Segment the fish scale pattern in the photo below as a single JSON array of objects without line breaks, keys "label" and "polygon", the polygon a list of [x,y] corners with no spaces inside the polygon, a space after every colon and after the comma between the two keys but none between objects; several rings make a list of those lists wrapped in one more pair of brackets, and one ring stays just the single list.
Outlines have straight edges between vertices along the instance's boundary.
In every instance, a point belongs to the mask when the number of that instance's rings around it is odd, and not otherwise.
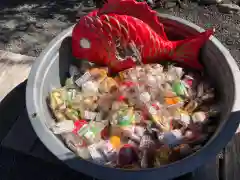
[{"label": "fish scale pattern", "polygon": [[120,42],[123,47],[127,47],[128,43],[134,43],[140,52],[143,59],[147,59],[150,57],[154,57],[161,56],[165,54],[170,53],[173,48],[173,44],[169,41],[165,41],[154,31],[145,23],[141,20],[137,18],[131,16],[111,14],[98,16],[84,16],[84,26],[90,29],[99,35],[99,39],[103,40],[104,46],[108,48],[115,47],[116,40],[120,40]]}]

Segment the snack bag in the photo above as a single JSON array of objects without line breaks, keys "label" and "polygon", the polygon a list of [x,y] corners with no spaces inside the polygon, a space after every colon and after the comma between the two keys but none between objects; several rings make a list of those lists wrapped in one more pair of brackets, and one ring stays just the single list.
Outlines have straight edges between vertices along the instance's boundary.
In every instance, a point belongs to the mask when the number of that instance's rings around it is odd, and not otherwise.
[{"label": "snack bag", "polygon": [[79,156],[84,159],[90,159],[91,157],[87,147],[87,145],[84,139],[71,132],[72,133],[64,133],[60,135],[62,136],[64,143],[65,141],[66,146],[74,152]]}]

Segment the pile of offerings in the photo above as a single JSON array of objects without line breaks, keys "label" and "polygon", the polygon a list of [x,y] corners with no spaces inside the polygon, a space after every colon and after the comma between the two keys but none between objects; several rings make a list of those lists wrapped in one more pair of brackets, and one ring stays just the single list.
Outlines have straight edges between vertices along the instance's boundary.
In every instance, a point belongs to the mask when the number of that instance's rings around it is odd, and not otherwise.
[{"label": "pile of offerings", "polygon": [[60,136],[63,140],[68,148],[82,158],[99,164],[117,168],[134,169],[158,167],[181,159],[199,150],[214,132],[216,128],[216,123],[215,118],[219,112],[219,107],[216,100],[215,94],[215,90],[202,73],[192,71],[173,64],[147,64],[134,67],[121,72],[113,76],[109,76],[108,69],[104,67],[85,66],[79,69],[75,66],[71,66],[70,71],[71,77],[67,79],[64,87],[54,89],[50,94],[48,98],[48,103],[51,111],[55,118],[55,123],[50,126],[53,133]]}]

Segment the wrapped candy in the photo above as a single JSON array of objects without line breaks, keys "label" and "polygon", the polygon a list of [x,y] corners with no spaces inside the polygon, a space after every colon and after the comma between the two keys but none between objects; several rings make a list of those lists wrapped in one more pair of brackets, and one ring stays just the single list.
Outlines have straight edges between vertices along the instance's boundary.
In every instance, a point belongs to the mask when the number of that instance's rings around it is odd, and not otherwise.
[{"label": "wrapped candy", "polygon": [[168,97],[164,98],[166,104],[169,105],[173,105],[179,103],[183,102],[181,101],[183,100],[179,97],[175,96],[176,97]]},{"label": "wrapped candy", "polygon": [[69,78],[67,78],[65,82],[65,85],[66,89],[77,89],[78,87],[75,83],[73,79],[75,78],[71,77]]},{"label": "wrapped candy", "polygon": [[120,126],[126,126],[130,125],[135,121],[135,117],[134,113],[133,108],[129,108],[127,109],[122,111],[118,111],[118,115],[117,119],[119,127]]},{"label": "wrapped candy", "polygon": [[178,111],[173,118],[173,119],[183,126],[186,127],[188,127],[190,125],[191,121],[191,117],[187,112],[180,110],[178,110]]},{"label": "wrapped candy", "polygon": [[67,118],[63,112],[56,110],[54,110],[53,113],[56,119],[56,121],[60,122],[66,120]]},{"label": "wrapped candy", "polygon": [[139,78],[144,75],[144,69],[142,67],[138,66],[137,66],[135,70],[135,71],[137,78]]},{"label": "wrapped candy", "polygon": [[75,134],[71,133],[65,133],[61,134],[61,135],[63,139],[63,140],[68,148],[69,148],[79,156],[84,159],[90,159],[91,157],[87,147],[87,145],[84,139],[80,137]]},{"label": "wrapped candy", "polygon": [[160,130],[166,132],[164,131],[168,131],[172,128],[171,127],[170,121],[165,118],[165,117],[157,115],[153,115],[152,118],[152,119],[155,123],[160,129]]},{"label": "wrapped candy", "polygon": [[128,79],[128,71],[126,70],[124,71],[119,72],[119,76],[121,80],[122,80]]},{"label": "wrapped candy", "polygon": [[77,66],[71,65],[70,65],[69,69],[69,73],[71,77],[76,76],[74,75],[79,75],[80,73],[79,68]]},{"label": "wrapped candy", "polygon": [[139,135],[135,133],[135,128],[133,125],[132,127],[124,128],[123,135],[124,136],[133,141],[137,143],[140,143],[141,137],[140,135],[139,137]]},{"label": "wrapped candy", "polygon": [[189,113],[192,113],[198,106],[199,105],[197,101],[191,100],[191,102],[190,100],[184,108],[185,111]]},{"label": "wrapped candy", "polygon": [[151,118],[156,125],[157,127],[161,129],[161,131],[169,131],[171,128],[169,116],[166,111],[163,110],[165,109],[157,110],[152,106],[148,106],[148,111]]},{"label": "wrapped candy", "polygon": [[107,70],[106,68],[93,68],[89,70],[90,73],[94,80],[99,84],[103,81],[104,81],[104,80],[107,76],[108,71]]},{"label": "wrapped candy", "polygon": [[78,111],[68,108],[64,111],[64,112],[67,118],[71,119],[71,120],[75,121],[79,120],[80,116]]},{"label": "wrapped candy", "polygon": [[119,87],[118,86],[116,82],[113,78],[107,77],[100,83],[99,87],[99,91],[102,93],[107,93],[115,90]]},{"label": "wrapped candy", "polygon": [[116,163],[117,159],[117,151],[116,146],[115,148],[111,142],[107,140],[108,141],[102,141],[100,142],[98,147],[99,151],[103,154],[105,158],[108,162],[112,162]]},{"label": "wrapped candy", "polygon": [[195,133],[193,131],[189,130],[188,129],[185,133],[184,137],[185,135],[185,139],[186,138],[189,140],[194,139],[195,135]]},{"label": "wrapped candy", "polygon": [[146,129],[144,127],[140,126],[135,126],[134,128],[134,132],[137,136],[142,137],[143,136]]},{"label": "wrapped candy", "polygon": [[184,73],[182,68],[178,67],[170,66],[169,65],[168,70],[166,74],[166,80],[170,82],[171,82],[178,79],[178,80],[182,77],[183,73]]},{"label": "wrapped candy", "polygon": [[122,78],[122,80],[127,79],[132,81],[135,82],[138,80],[138,74],[136,69],[135,68],[131,68],[129,69],[128,69],[122,72],[121,76]]},{"label": "wrapped candy", "polygon": [[186,96],[187,98],[188,94],[188,93],[184,83],[181,82],[183,81],[177,81],[177,80],[173,82],[172,87],[173,91],[179,96]]},{"label": "wrapped candy", "polygon": [[66,100],[68,105],[71,105],[71,103],[73,100],[73,98],[74,100],[77,94],[76,89],[68,89],[66,93]]},{"label": "wrapped candy", "polygon": [[99,164],[105,164],[107,161],[103,155],[100,151],[98,146],[97,144],[93,144],[89,146],[88,145],[88,149],[91,156],[94,162],[98,163]]},{"label": "wrapped candy", "polygon": [[183,139],[183,135],[181,130],[177,129],[173,129],[175,130],[172,130],[168,132],[160,133],[158,137],[161,142],[163,142],[163,144],[170,146],[168,147],[173,147],[180,144],[181,143]]},{"label": "wrapped candy", "polygon": [[161,75],[163,72],[163,66],[159,64],[153,64],[151,65],[152,69],[151,67],[152,73],[152,75],[157,76]]},{"label": "wrapped candy", "polygon": [[85,97],[80,103],[82,104],[82,108],[85,110],[89,110],[93,111],[98,107],[97,100],[98,102],[98,97],[96,96],[88,96],[90,97]]},{"label": "wrapped candy", "polygon": [[97,83],[93,81],[88,81],[82,84],[82,92],[86,95],[90,96],[92,95],[96,95],[98,92],[98,83]]},{"label": "wrapped candy", "polygon": [[192,115],[192,121],[195,123],[205,123],[206,122],[208,117],[207,117],[206,113],[202,111],[197,111],[199,112],[194,112]]},{"label": "wrapped candy", "polygon": [[147,92],[142,92],[140,95],[140,100],[144,103],[148,103],[151,99],[151,95]]},{"label": "wrapped candy", "polygon": [[75,127],[73,121],[69,120],[66,120],[62,121],[58,123],[56,123],[52,128],[51,126],[51,130],[52,130],[54,134],[60,134],[64,133],[71,132],[73,131]]},{"label": "wrapped candy", "polygon": [[163,89],[160,89],[162,92],[164,96],[164,97],[168,97],[173,98],[171,97],[176,97],[176,93],[174,92],[172,86],[168,83],[166,83],[162,86],[164,87],[160,87]]},{"label": "wrapped candy", "polygon": [[101,137],[100,133],[104,127],[100,127],[93,123],[88,123],[90,124],[85,124],[79,128],[79,131],[78,129],[77,133],[79,136],[84,138],[88,144],[93,144],[99,141],[100,141]]},{"label": "wrapped candy", "polygon": [[81,105],[81,102],[84,98],[83,94],[79,92],[76,92],[74,96],[73,96],[70,104],[73,108],[75,105],[76,109],[79,105],[80,103]]},{"label": "wrapped candy", "polygon": [[141,111],[134,111],[135,117],[135,124],[137,124],[144,123],[145,119],[144,113]]},{"label": "wrapped candy", "polygon": [[110,138],[110,142],[113,148],[118,149],[119,148],[121,144],[121,140],[120,137],[116,136],[111,136]]},{"label": "wrapped candy", "polygon": [[51,93],[50,94],[49,99],[50,107],[54,110],[62,110],[66,108],[66,103],[65,105],[64,97],[62,97],[63,92],[62,94],[63,89],[56,89]]},{"label": "wrapped candy", "polygon": [[190,75],[185,75],[183,79],[183,81],[185,85],[187,88],[191,88],[192,87],[194,78]]},{"label": "wrapped candy", "polygon": [[156,78],[152,75],[147,75],[145,78],[146,83],[145,81],[145,83],[150,86],[152,87],[156,87],[157,86],[157,82]]}]

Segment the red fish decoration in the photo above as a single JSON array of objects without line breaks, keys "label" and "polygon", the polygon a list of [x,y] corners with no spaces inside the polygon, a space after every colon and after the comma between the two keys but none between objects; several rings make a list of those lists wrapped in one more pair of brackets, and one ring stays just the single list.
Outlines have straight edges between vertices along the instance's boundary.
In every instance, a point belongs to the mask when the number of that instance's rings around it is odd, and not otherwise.
[{"label": "red fish decoration", "polygon": [[174,41],[169,41],[164,31],[163,24],[160,23],[156,12],[150,9],[145,2],[137,2],[134,0],[109,0],[102,8],[93,11],[80,19],[79,23],[75,25],[72,34],[72,49],[73,55],[77,58],[87,60],[94,63],[107,66],[114,72],[118,72],[132,67],[139,63],[147,64],[148,63],[156,63],[165,60],[170,60],[182,63],[193,68],[200,70],[202,69],[202,65],[198,61],[199,50],[209,38],[213,34],[213,30],[208,30],[197,35],[184,40]]}]

